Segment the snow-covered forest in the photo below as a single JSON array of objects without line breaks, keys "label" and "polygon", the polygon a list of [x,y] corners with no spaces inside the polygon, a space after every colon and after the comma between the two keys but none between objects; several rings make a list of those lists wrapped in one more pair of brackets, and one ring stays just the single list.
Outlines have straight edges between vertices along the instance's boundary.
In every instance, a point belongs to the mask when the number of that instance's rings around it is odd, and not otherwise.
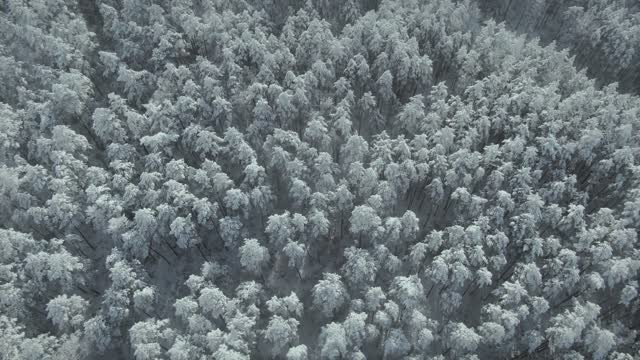
[{"label": "snow-covered forest", "polygon": [[640,2],[631,0],[2,0],[0,18],[0,360],[153,359],[173,360],[548,359],[634,360],[640,358],[640,243]]}]

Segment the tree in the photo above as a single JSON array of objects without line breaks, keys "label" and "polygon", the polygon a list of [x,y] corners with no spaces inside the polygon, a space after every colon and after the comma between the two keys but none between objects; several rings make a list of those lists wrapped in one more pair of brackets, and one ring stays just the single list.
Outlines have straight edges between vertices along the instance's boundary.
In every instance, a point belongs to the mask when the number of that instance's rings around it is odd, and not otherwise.
[{"label": "tree", "polygon": [[262,285],[253,281],[247,281],[240,284],[236,289],[236,297],[241,300],[248,304],[261,304],[263,300],[264,290]]},{"label": "tree", "polygon": [[378,287],[372,287],[367,290],[365,296],[366,306],[369,311],[373,312],[379,309],[383,304],[386,300],[386,296],[382,288]]},{"label": "tree", "polygon": [[637,285],[637,281],[633,281],[628,285],[626,285],[623,289],[621,293],[621,297],[620,302],[626,306],[630,305],[632,301],[638,297]]},{"label": "tree", "polygon": [[187,340],[178,337],[171,348],[166,352],[169,356],[170,360],[185,360],[189,358],[195,349]]},{"label": "tree", "polygon": [[394,98],[395,100],[395,94],[393,90],[393,76],[389,70],[386,70],[379,78],[377,81],[377,85],[379,96],[386,102],[391,103]]},{"label": "tree", "polygon": [[153,306],[155,301],[156,295],[156,290],[152,287],[145,287],[134,291],[133,298],[134,305],[137,310],[147,313],[153,312]]},{"label": "tree", "polygon": [[129,335],[132,346],[134,350],[134,355],[137,360],[150,360],[159,356],[162,352],[162,343],[164,340],[163,328],[167,326],[168,321],[159,321],[151,319],[134,324],[129,331]]},{"label": "tree", "polygon": [[344,265],[342,267],[342,271],[350,285],[355,289],[362,289],[366,287],[375,280],[377,268],[373,258],[367,250],[350,247],[343,252],[346,260]]},{"label": "tree", "polygon": [[186,218],[184,217],[178,217],[171,223],[170,227],[172,235],[176,237],[178,247],[183,249],[187,249],[196,245],[200,243],[201,241],[197,233],[196,228],[191,219],[190,213]]},{"label": "tree", "polygon": [[311,237],[313,238],[317,238],[328,235],[330,228],[330,222],[324,212],[314,208],[308,216],[309,223],[310,227]]},{"label": "tree", "polygon": [[256,239],[245,239],[243,244],[240,248],[240,262],[242,266],[250,272],[258,275],[268,263],[270,259],[268,249],[260,245],[259,241]]},{"label": "tree", "polygon": [[401,329],[392,329],[388,334],[384,342],[384,358],[401,358],[407,355],[411,349],[411,345],[410,343],[404,334]]},{"label": "tree", "polygon": [[225,131],[224,136],[224,140],[227,145],[227,152],[230,156],[233,161],[241,165],[241,166],[245,166],[252,163],[256,157],[255,151],[251,147],[250,145],[246,143],[242,134],[235,128],[231,127]]},{"label": "tree", "polygon": [[289,360],[306,360],[308,359],[308,355],[307,348],[305,345],[297,345],[299,346],[292,347],[289,349],[286,355],[286,359]]},{"label": "tree", "polygon": [[229,303],[229,299],[224,295],[224,293],[215,287],[210,288],[206,288],[202,289],[198,298],[198,303],[201,308],[212,316],[214,319],[219,317],[227,311],[227,307]]},{"label": "tree", "polygon": [[399,303],[403,305],[404,309],[409,311],[418,308],[424,301],[424,291],[421,280],[415,275],[407,277],[398,276],[394,279],[391,288],[390,295],[396,298]]},{"label": "tree", "polygon": [[265,331],[265,337],[272,346],[272,354],[276,356],[283,353],[287,349],[298,340],[297,329],[299,324],[298,320],[291,318],[285,319],[275,314],[270,320]]},{"label": "tree", "polygon": [[283,245],[287,240],[291,238],[293,231],[289,218],[290,214],[287,210],[283,213],[278,215],[273,215],[269,216],[267,224],[265,231],[269,236],[270,240],[279,248],[279,245]]},{"label": "tree", "polygon": [[414,133],[422,122],[425,115],[424,110],[424,99],[422,95],[417,95],[410,98],[408,103],[404,105],[403,109],[398,115],[398,119],[399,127],[403,129],[409,133]]},{"label": "tree", "polygon": [[401,221],[403,228],[402,234],[404,239],[408,242],[413,243],[419,231],[419,220],[415,213],[411,210],[407,210],[402,216]]},{"label": "tree", "polygon": [[349,341],[349,347],[352,349],[360,349],[363,345],[367,335],[366,330],[366,326],[367,314],[363,313],[357,313],[351,312],[342,324],[348,337]]},{"label": "tree", "polygon": [[315,116],[307,125],[304,131],[303,138],[316,147],[321,150],[327,149],[331,141],[331,138],[328,133],[327,125],[325,119],[320,116]]},{"label": "tree", "polygon": [[300,301],[296,294],[293,292],[286,297],[280,298],[275,296],[266,302],[269,311],[273,314],[279,316],[283,318],[301,318],[303,311],[303,305]]},{"label": "tree", "polygon": [[453,351],[459,354],[462,354],[475,351],[479,344],[481,338],[473,329],[469,328],[463,323],[454,323],[451,328],[449,336],[449,345],[452,350]]},{"label": "tree", "polygon": [[295,178],[292,182],[289,192],[289,196],[293,201],[293,205],[297,207],[303,207],[303,205],[309,197],[311,193],[310,189],[305,182],[299,179]]},{"label": "tree", "polygon": [[[79,280],[78,275],[79,271],[83,270],[84,266],[79,258],[73,256],[64,249],[60,249],[58,252],[48,253],[43,251],[33,254],[26,255],[24,269],[25,275],[29,277],[35,284],[43,289],[53,286],[58,286],[64,290],[68,290],[72,288],[75,282]],[[57,241],[59,246],[61,245],[60,241]]]},{"label": "tree", "polygon": [[341,324],[333,322],[323,327],[320,336],[320,355],[322,359],[339,359],[345,356],[347,352],[347,339],[345,330]]},{"label": "tree", "polygon": [[89,342],[89,344],[96,347],[98,353],[104,352],[111,343],[111,336],[109,330],[110,330],[102,317],[95,317],[88,320],[83,324],[84,330],[84,339]]},{"label": "tree", "polygon": [[78,296],[74,295],[70,297],[66,295],[60,295],[50,301],[47,305],[47,316],[54,324],[58,328],[63,331],[69,329],[77,328],[85,322],[84,314],[88,305],[87,301]]},{"label": "tree", "polygon": [[296,242],[289,241],[286,246],[282,249],[284,254],[288,257],[288,266],[295,269],[298,274],[300,278],[302,278],[305,261],[307,250],[305,245],[300,244]]},{"label": "tree", "polygon": [[574,303],[574,311],[567,310],[551,319],[551,325],[545,331],[549,339],[549,346],[552,352],[569,348],[582,338],[582,332],[586,329],[587,325],[597,319],[600,309],[598,305],[591,303],[582,304]]},{"label": "tree", "polygon": [[312,288],[312,297],[314,306],[326,317],[331,317],[344,305],[345,305],[349,298],[347,290],[341,280],[339,275],[331,273],[324,273],[322,279]]},{"label": "tree", "polygon": [[486,322],[478,327],[478,331],[483,340],[483,343],[495,345],[500,345],[505,337],[505,330],[503,326],[499,324],[492,322]]},{"label": "tree", "polygon": [[186,321],[193,315],[194,315],[199,305],[195,300],[190,297],[184,297],[176,300],[174,305],[175,309],[175,313],[177,317],[185,321]]},{"label": "tree", "polygon": [[126,129],[114,113],[109,108],[97,108],[93,115],[93,129],[101,140],[106,143],[110,142],[121,143],[125,142],[127,138]]},{"label": "tree", "polygon": [[355,235],[362,236],[363,234],[371,236],[377,229],[381,224],[381,219],[371,207],[366,205],[355,206],[350,219],[350,231]]},{"label": "tree", "polygon": [[243,225],[239,218],[235,217],[231,217],[227,216],[219,220],[219,228],[220,234],[227,248],[234,248],[241,237],[241,232]]},{"label": "tree", "polygon": [[60,342],[55,337],[43,335],[35,337],[26,337],[24,331],[24,327],[17,323],[16,319],[9,318],[4,315],[0,317],[1,325],[0,329],[2,329],[0,340],[2,346],[3,344],[4,353],[25,358],[38,358],[52,356],[60,346]]},{"label": "tree", "polygon": [[231,189],[227,191],[224,199],[224,203],[227,209],[236,212],[241,212],[247,216],[249,207],[249,197],[240,190],[238,189]]},{"label": "tree", "polygon": [[52,92],[51,105],[55,114],[61,119],[65,116],[77,116],[81,114],[85,108],[87,102],[93,94],[93,85],[90,79],[75,69],[68,72],[61,72],[58,78],[58,82],[52,85]]},{"label": "tree", "polygon": [[214,354],[214,358],[222,360],[248,360],[250,357],[238,351],[229,348],[226,344],[222,344]]},{"label": "tree", "polygon": [[344,164],[350,164],[356,162],[363,162],[368,154],[369,150],[368,144],[363,137],[357,135],[353,135],[348,138],[346,143],[342,146],[341,153],[341,158]]},{"label": "tree", "polygon": [[611,350],[616,344],[616,338],[615,334],[608,330],[599,328],[595,326],[588,330],[584,340],[592,354],[594,359],[602,359],[606,357]]}]

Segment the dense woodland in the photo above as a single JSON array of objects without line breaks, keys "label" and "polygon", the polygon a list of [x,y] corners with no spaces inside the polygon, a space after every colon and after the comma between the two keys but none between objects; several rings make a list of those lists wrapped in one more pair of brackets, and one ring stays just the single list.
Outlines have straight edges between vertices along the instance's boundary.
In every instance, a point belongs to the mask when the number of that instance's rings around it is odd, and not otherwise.
[{"label": "dense woodland", "polygon": [[634,360],[640,352],[640,244],[640,4],[633,0],[308,0],[2,0],[0,18],[0,360],[136,359],[143,360],[487,359]]}]

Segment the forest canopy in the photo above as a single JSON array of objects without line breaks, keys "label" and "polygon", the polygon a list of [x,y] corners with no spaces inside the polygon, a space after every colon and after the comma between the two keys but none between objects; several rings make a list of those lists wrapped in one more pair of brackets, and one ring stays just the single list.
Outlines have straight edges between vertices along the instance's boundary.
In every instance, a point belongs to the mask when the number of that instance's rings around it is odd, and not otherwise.
[{"label": "forest canopy", "polygon": [[0,360],[132,359],[137,360],[245,359],[330,360],[560,359],[634,360],[640,352],[640,243],[640,6],[632,0],[307,0],[163,0],[148,2],[137,0],[3,0],[0,21]]}]

